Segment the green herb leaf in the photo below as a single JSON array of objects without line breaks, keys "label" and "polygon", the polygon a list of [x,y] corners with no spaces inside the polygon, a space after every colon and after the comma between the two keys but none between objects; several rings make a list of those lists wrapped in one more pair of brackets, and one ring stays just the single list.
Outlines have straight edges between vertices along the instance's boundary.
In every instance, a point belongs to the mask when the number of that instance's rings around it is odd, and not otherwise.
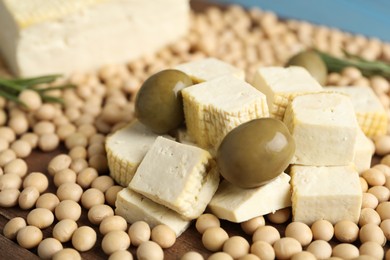
[{"label": "green herb leaf", "polygon": [[4,97],[6,99],[14,102],[20,105],[25,106],[25,104],[16,97],[18,96],[15,96],[5,91],[0,89],[0,96]]},{"label": "green herb leaf", "polygon": [[50,83],[62,76],[59,74],[53,74],[55,75],[50,75],[38,77],[21,79],[17,79],[9,80],[19,85],[22,85],[28,87],[33,86],[40,84]]},{"label": "green herb leaf", "polygon": [[16,102],[18,104],[25,106],[25,104],[18,99],[19,94],[24,90],[29,89],[34,91],[38,93],[44,102],[50,102],[63,103],[63,99],[44,94],[47,92],[54,90],[60,90],[72,88],[75,88],[76,86],[70,84],[60,85],[61,86],[38,87],[39,84],[47,84],[51,83],[62,75],[49,75],[43,76],[30,78],[8,79],[0,78],[0,95],[8,100]]},{"label": "green herb leaf", "polygon": [[339,72],[345,68],[350,66],[355,67],[361,71],[363,75],[369,77],[374,75],[378,75],[382,76],[386,78],[390,78],[390,64],[380,61],[371,61],[361,58],[361,57],[344,52],[347,58],[344,59],[338,58],[323,52],[316,50],[325,63],[327,67],[329,72]]}]

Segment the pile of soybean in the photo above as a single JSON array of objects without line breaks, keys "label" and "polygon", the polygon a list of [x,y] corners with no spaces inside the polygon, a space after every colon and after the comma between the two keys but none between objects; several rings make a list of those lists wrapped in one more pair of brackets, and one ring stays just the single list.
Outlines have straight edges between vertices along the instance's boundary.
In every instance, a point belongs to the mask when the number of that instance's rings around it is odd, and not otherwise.
[{"label": "pile of soybean", "polygon": [[[222,9],[213,7],[191,14],[191,28],[187,36],[156,53],[125,64],[110,64],[95,72],[76,72],[67,79],[59,79],[53,85],[71,83],[76,85],[75,89],[58,90],[54,89],[47,94],[64,99],[64,104],[43,103],[35,92],[25,91],[19,97],[27,106],[21,107],[0,97],[0,207],[17,207],[28,212],[25,218],[17,217],[10,220],[2,229],[3,235],[46,259],[80,259],[83,253],[98,247],[111,259],[133,259],[131,251],[136,253],[138,259],[163,259],[165,248],[175,247],[176,236],[169,227],[162,225],[152,228],[142,221],[130,225],[121,217],[114,214],[116,194],[122,189],[109,177],[104,145],[105,137],[134,119],[134,96],[144,80],[154,73],[181,63],[212,56],[243,69],[247,72],[247,79],[251,80],[256,69],[261,66],[283,66],[292,55],[313,47],[336,56],[343,56],[343,50],[369,60],[390,61],[390,45],[379,40],[294,20],[281,20],[275,14],[257,9],[245,10],[238,6],[229,6]],[[214,215],[204,214],[195,223],[205,249],[200,252],[180,252],[181,259],[244,259],[329,259],[390,259],[390,252],[385,245],[390,238],[390,135],[375,138],[376,153],[384,158],[361,175],[363,198],[361,216],[358,224],[342,220],[334,226],[325,220],[319,220],[310,226],[297,222],[291,222],[291,209],[284,209],[266,216],[260,216],[241,224],[242,236],[230,235],[222,228],[219,220]],[[388,80],[380,76],[366,77],[356,68],[348,67],[341,72],[327,74],[327,85],[345,86],[350,85],[364,85],[371,86],[385,107],[389,112],[390,100],[389,95],[390,85]],[[31,172],[26,161],[31,153],[48,152],[53,156],[44,172]],[[81,216],[87,216],[87,225],[78,225]],[[49,227],[52,231],[50,235],[42,231]],[[3,68],[0,75],[8,75],[7,71]]]}]

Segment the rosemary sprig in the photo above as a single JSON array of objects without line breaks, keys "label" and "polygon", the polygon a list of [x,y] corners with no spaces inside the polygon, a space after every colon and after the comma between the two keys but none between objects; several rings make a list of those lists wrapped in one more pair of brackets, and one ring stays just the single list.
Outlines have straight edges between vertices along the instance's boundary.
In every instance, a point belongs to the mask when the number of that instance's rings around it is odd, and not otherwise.
[{"label": "rosemary sprig", "polygon": [[37,92],[40,96],[44,102],[48,102],[63,103],[63,100],[60,98],[54,97],[47,94],[46,93],[53,90],[60,90],[72,88],[75,88],[75,86],[70,84],[61,85],[57,86],[45,87],[38,87],[38,85],[43,84],[47,84],[51,83],[62,75],[47,75],[38,77],[10,79],[0,78],[0,95],[6,99],[14,102],[20,105],[25,105],[18,98],[19,94],[23,91],[27,89],[33,90]]},{"label": "rosemary sprig", "polygon": [[325,63],[327,67],[329,72],[339,72],[345,68],[351,66],[355,67],[361,71],[364,76],[369,77],[375,75],[379,75],[384,77],[390,79],[390,64],[382,61],[371,61],[367,60],[355,55],[349,54],[351,53],[344,52],[346,58],[338,58],[323,52],[316,50],[316,51],[320,56]]}]

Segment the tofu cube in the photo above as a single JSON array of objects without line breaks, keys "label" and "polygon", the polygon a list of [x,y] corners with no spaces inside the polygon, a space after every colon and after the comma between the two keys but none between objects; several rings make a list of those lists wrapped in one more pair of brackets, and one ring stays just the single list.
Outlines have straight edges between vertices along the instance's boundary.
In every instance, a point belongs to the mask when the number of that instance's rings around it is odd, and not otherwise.
[{"label": "tofu cube", "polygon": [[236,68],[230,64],[215,58],[206,58],[197,60],[186,63],[180,64],[175,67],[175,69],[179,70],[185,73],[191,77],[194,83],[199,83],[211,80],[219,77],[228,75],[236,77],[241,80],[245,80],[245,72],[241,69]]},{"label": "tofu cube", "polygon": [[322,91],[322,86],[311,76],[307,70],[301,67],[293,66],[287,68],[281,67],[268,67],[260,68],[256,71],[253,82],[253,86],[266,95],[270,116],[282,120],[287,106],[294,97],[301,94]]},{"label": "tofu cube", "polygon": [[138,121],[136,120],[107,137],[105,145],[107,156],[107,160],[110,171],[110,176],[122,186],[127,187],[130,181],[133,177],[138,166],[141,162],[143,158],[158,136],[148,128]]},{"label": "tofu cube", "polygon": [[277,210],[291,206],[290,176],[284,173],[282,174],[270,182],[257,188],[245,189],[236,186],[225,180],[221,183],[217,191],[208,206],[211,212],[221,219],[225,219],[233,222],[240,223],[255,217],[264,215],[275,212]]},{"label": "tofu cube", "polygon": [[324,219],[330,221],[333,225],[342,220],[349,220],[358,223],[362,201],[362,193],[360,184],[359,175],[353,166],[334,166],[330,167],[300,166],[294,165],[291,169],[292,203],[292,207],[293,221],[299,221],[310,225],[317,220]]},{"label": "tofu cube", "polygon": [[168,44],[172,43],[187,33],[189,27],[190,9],[189,0],[147,0],[133,0],[129,1],[115,0],[73,0],[69,1],[49,0],[30,0],[26,1],[14,0],[1,0],[0,5],[0,52],[13,73],[20,76],[39,76],[43,74],[67,74],[77,71],[95,70],[106,64],[124,63],[139,57],[152,54]]},{"label": "tofu cube", "polygon": [[365,136],[365,135],[361,129],[359,128],[356,140],[356,144],[355,149],[354,158],[353,162],[359,174],[372,167],[371,166],[372,157],[375,151],[375,146],[372,140]]},{"label": "tofu cube", "polygon": [[121,216],[126,219],[127,222],[131,224],[137,221],[144,221],[148,223],[151,228],[157,225],[163,224],[168,226],[175,232],[177,237],[185,231],[190,225],[190,221],[184,219],[176,212],[166,207],[154,202],[143,196],[133,191],[128,188],[125,188],[117,194],[115,214]]},{"label": "tofu cube", "polygon": [[387,132],[387,114],[384,108],[379,99],[374,92],[371,87],[365,86],[349,86],[345,87],[327,87],[323,89],[343,93],[351,97],[352,104],[353,104],[357,119],[358,122],[365,135],[370,138],[373,138],[377,136],[385,135]]},{"label": "tofu cube", "polygon": [[185,117],[188,133],[193,140],[201,147],[210,150],[213,154],[213,150],[217,149],[220,143],[227,133],[239,125],[248,121],[258,118],[269,116],[265,95],[254,88],[249,84],[233,76],[224,76],[189,87],[182,90]]},{"label": "tofu cube", "polygon": [[348,96],[338,93],[315,93],[295,97],[287,107],[284,119],[284,122],[288,128],[294,139],[296,144],[296,150],[291,163],[296,164],[319,166],[330,166],[347,165],[353,162],[357,132],[359,128],[351,101]]},{"label": "tofu cube", "polygon": [[209,152],[200,148],[190,145],[182,144],[163,137],[158,137],[142,161],[129,185],[131,189],[158,203],[159,203],[177,212],[187,219],[193,219],[202,214],[218,187],[219,181],[219,174]]}]

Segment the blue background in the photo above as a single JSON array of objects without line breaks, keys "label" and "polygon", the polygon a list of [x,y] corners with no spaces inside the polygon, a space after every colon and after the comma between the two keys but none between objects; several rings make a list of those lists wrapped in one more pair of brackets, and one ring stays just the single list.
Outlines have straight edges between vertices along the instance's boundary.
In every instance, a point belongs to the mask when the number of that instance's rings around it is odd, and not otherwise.
[{"label": "blue background", "polygon": [[273,11],[283,18],[291,18],[309,21],[313,23],[341,29],[345,31],[364,35],[370,37],[375,37],[385,41],[390,42],[390,0],[312,0],[314,1],[306,0],[213,0],[214,2],[227,3],[236,3],[248,7],[257,6],[264,10],[268,10]]}]

